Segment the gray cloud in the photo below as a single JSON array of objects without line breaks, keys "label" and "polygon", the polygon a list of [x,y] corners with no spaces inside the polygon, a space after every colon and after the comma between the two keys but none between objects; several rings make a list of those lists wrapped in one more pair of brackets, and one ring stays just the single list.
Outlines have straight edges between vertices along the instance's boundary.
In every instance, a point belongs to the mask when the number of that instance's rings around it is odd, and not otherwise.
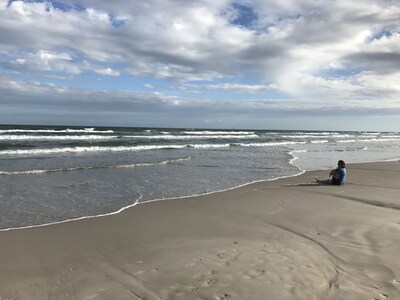
[{"label": "gray cloud", "polygon": [[377,74],[385,75],[399,72],[400,68],[400,53],[388,52],[384,52],[383,51],[379,52],[364,53],[356,54],[352,54],[348,56],[343,58],[343,61],[351,62],[353,65],[365,70],[372,71]]},{"label": "gray cloud", "polygon": [[[318,106],[310,102],[290,99],[281,99],[249,100],[245,101],[225,100],[199,99],[189,100],[156,92],[145,92],[102,91],[62,88],[41,84],[36,82],[26,83],[3,81],[0,85],[0,91],[3,96],[0,99],[0,105],[6,105],[25,107],[34,106],[58,110],[65,110],[69,112],[83,111],[148,113],[155,114],[177,115],[185,113],[207,116],[213,115],[222,116],[233,116],[237,114],[248,114],[254,116],[264,116],[277,113],[282,114],[324,114],[328,115],[334,112],[338,112],[356,115],[376,111],[380,114],[398,114],[400,109],[400,99],[395,106],[389,103],[381,103],[377,101],[356,100],[350,109],[345,104],[346,100],[335,104],[330,101],[321,101]],[[245,89],[250,87],[243,86],[238,88]]]}]

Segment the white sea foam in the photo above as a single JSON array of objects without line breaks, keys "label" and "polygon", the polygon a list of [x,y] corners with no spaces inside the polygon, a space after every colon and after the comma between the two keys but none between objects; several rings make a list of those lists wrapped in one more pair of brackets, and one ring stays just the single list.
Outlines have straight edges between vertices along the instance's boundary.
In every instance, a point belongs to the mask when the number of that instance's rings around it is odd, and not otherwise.
[{"label": "white sea foam", "polygon": [[98,218],[113,215],[118,214],[127,209],[136,206],[143,197],[143,196],[139,191],[139,197],[136,199],[134,203],[123,207],[118,210],[113,212],[95,215],[85,216],[69,219],[64,220],[62,221],[58,221],[41,224],[24,226],[11,228],[0,229],[0,233],[1,232],[16,230],[20,230],[24,229],[35,228],[44,227],[52,225],[65,223],[75,221],[87,219]]},{"label": "white sea foam", "polygon": [[258,136],[254,134],[255,135],[176,135],[167,134],[163,135],[127,135],[123,136],[91,135],[0,135],[0,140],[7,141],[14,141],[35,140],[39,141],[54,140],[83,140],[107,140],[120,138],[131,139],[163,140],[178,140],[213,139],[243,139],[258,138]]},{"label": "white sea foam", "polygon": [[158,162],[145,163],[127,164],[123,165],[119,165],[108,167],[109,168],[133,168],[140,167],[153,166],[171,164],[189,160],[193,157],[184,157],[186,158],[182,158],[166,160]]},{"label": "white sea foam", "polygon": [[372,138],[364,139],[366,138],[361,139],[357,139],[341,140],[336,141],[339,143],[348,143],[365,142],[381,142],[396,141],[400,141],[400,137],[398,138]]},{"label": "white sea foam", "polygon": [[308,151],[309,150],[302,149],[300,150],[293,150],[289,152],[291,153],[307,153]]},{"label": "white sea foam", "polygon": [[340,135],[340,133],[338,132],[305,132],[302,131],[298,132],[293,132],[288,135],[300,135],[300,136],[304,135],[319,136],[336,135]]},{"label": "white sea foam", "polygon": [[94,135],[48,135],[50,136],[42,135],[0,135],[0,140],[7,141],[13,141],[34,140],[39,140],[43,141],[50,140],[104,140],[115,139],[119,137],[117,136]]},{"label": "white sea foam", "polygon": [[345,134],[323,134],[319,135],[311,134],[304,134],[300,135],[282,135],[283,138],[303,139],[314,138],[325,138],[327,137],[338,138],[353,137],[353,135]]},{"label": "white sea foam", "polygon": [[[80,147],[73,147],[72,143],[65,149],[63,140],[51,149],[50,142],[36,143],[38,148],[30,149],[31,142],[21,145],[11,142],[0,152],[0,158],[5,162],[0,175],[18,175],[27,174],[26,178],[15,176],[0,176],[4,182],[18,180],[28,183],[30,173],[34,182],[54,178],[54,180],[73,178],[74,182],[83,179],[88,182],[87,177],[96,174],[124,176],[125,171],[140,174],[152,176],[151,181],[157,183],[157,176],[163,176],[174,163],[179,164],[179,169],[192,168],[209,164],[220,166],[213,161],[221,159],[221,167],[229,163],[231,159],[248,159],[243,153],[255,153],[251,157],[251,161],[259,159],[262,164],[270,159],[282,168],[265,171],[266,177],[283,175],[292,170],[287,168],[287,161],[301,170],[326,168],[337,156],[349,162],[360,161],[372,157],[390,157],[398,148],[386,150],[381,146],[398,147],[400,135],[396,137],[396,133],[385,133],[371,134],[359,132],[299,132],[295,134],[289,131],[281,132],[258,131],[210,130],[192,131],[184,129],[154,129],[145,131],[144,129],[122,129],[124,130],[108,131],[105,137],[122,138],[116,145],[112,142],[104,147],[94,147],[90,140]],[[194,191],[201,193],[204,189],[198,190],[196,184],[188,178],[184,189],[180,190],[172,188],[166,193],[153,194],[157,198],[167,195],[185,195]],[[181,156],[182,152],[192,155],[195,160],[193,164],[180,163],[186,158],[172,159],[150,162],[156,157]],[[153,156],[154,153],[134,153],[128,157],[139,157],[133,161],[121,161],[129,152],[162,149],[182,149],[186,150],[166,150],[160,155]],[[105,131],[99,132],[93,129],[78,130],[77,136],[93,136],[93,140],[102,136]],[[42,134],[32,130],[26,133],[16,132],[8,132],[3,134],[15,135],[52,136],[48,129]],[[139,184],[131,189],[143,193],[146,199],[152,198],[153,187],[149,197],[147,188]],[[337,144],[336,140],[358,143],[360,139],[371,141],[379,139],[377,143]],[[111,202],[114,190],[122,195],[127,194],[124,184],[123,192],[118,190],[119,186],[114,184],[109,196]],[[73,136],[72,131],[53,131],[54,136]],[[23,224],[33,224],[40,221],[33,215],[31,220],[22,220]],[[88,177],[93,179],[93,191],[102,193],[94,177]],[[61,168],[53,163],[66,161],[71,168]],[[201,168],[200,173],[215,172],[214,168]],[[101,169],[138,168],[131,171],[126,170],[118,171]],[[67,152],[85,154],[81,156],[67,155],[62,154]],[[279,153],[278,162],[268,153]],[[167,179],[161,178],[172,184],[178,180],[173,178]],[[60,172],[46,176],[36,175],[48,172]],[[210,184],[206,189],[212,191],[217,185]],[[111,152],[111,155],[97,155],[97,152]],[[228,181],[221,175],[221,187]],[[232,186],[240,185],[241,181],[232,181]],[[383,138],[396,140],[379,143]],[[271,147],[271,149],[263,148],[256,151],[255,147]],[[245,175],[242,181],[253,177]],[[115,178],[124,182],[126,177]],[[159,201],[164,199],[154,199],[145,202]],[[128,153],[113,154],[119,151],[125,151]],[[290,150],[291,159],[285,154]],[[80,171],[70,174],[61,172]],[[157,188],[163,189],[165,185],[161,184],[158,188],[156,183]],[[90,208],[87,214],[94,214]],[[328,145],[322,142],[330,140]],[[225,161],[225,154],[230,159]],[[249,149],[239,148],[237,147],[249,147]],[[257,173],[250,170],[250,174]],[[5,157],[9,154],[14,157]],[[254,146],[254,152],[250,148]],[[54,157],[60,157],[55,161]],[[81,166],[83,162],[87,166]],[[93,169],[97,170],[85,172]],[[82,191],[72,191],[78,193]],[[45,196],[42,201],[46,201]]]},{"label": "white sea foam", "polygon": [[278,146],[291,145],[302,144],[306,144],[306,142],[296,142],[287,141],[283,142],[275,142],[257,143],[242,143],[234,144],[238,146],[249,147],[263,147]]},{"label": "white sea foam", "polygon": [[30,175],[57,172],[76,171],[80,170],[103,169],[109,169],[128,168],[132,168],[152,166],[171,164],[189,160],[193,157],[185,157],[183,158],[171,159],[162,161],[145,163],[126,164],[122,165],[108,166],[98,167],[94,166],[90,167],[78,167],[66,168],[44,169],[27,170],[21,171],[0,171],[0,175]]},{"label": "white sea foam", "polygon": [[396,141],[400,141],[400,138],[373,138],[369,139],[363,139],[357,140],[360,142],[379,142]]},{"label": "white sea foam", "polygon": [[96,146],[86,147],[68,147],[58,148],[36,149],[30,149],[10,150],[6,150],[0,151],[0,155],[39,155],[46,154],[71,153],[99,152],[112,152],[135,151],[153,150],[160,149],[175,149],[184,148],[189,145],[145,145],[143,146],[127,146],[105,147]]},{"label": "white sea foam", "polygon": [[315,140],[311,141],[311,143],[316,144],[324,143],[328,143],[330,141],[326,140]]},{"label": "white sea foam", "polygon": [[56,169],[46,170],[38,169],[36,170],[16,171],[0,171],[0,175],[20,175],[37,174],[41,174],[49,172],[57,172],[65,170],[63,169]]},{"label": "white sea foam", "polygon": [[255,133],[254,132],[242,131],[185,131],[182,133],[190,135],[255,135]]},{"label": "white sea foam", "polygon": [[252,135],[199,135],[174,135],[166,134],[164,135],[142,136],[138,135],[130,136],[123,136],[123,138],[145,139],[151,139],[158,140],[156,139],[175,140],[180,140],[199,139],[223,139],[221,138],[230,139],[241,139],[258,138],[258,136],[254,134]]},{"label": "white sea foam", "polygon": [[382,135],[381,138],[391,138],[400,139],[400,135]]},{"label": "white sea foam", "polygon": [[348,140],[341,140],[335,141],[338,143],[354,143],[357,141],[354,139],[350,139]]},{"label": "white sea foam", "polygon": [[279,146],[300,144],[304,144],[307,142],[296,142],[287,141],[283,142],[277,142],[255,143],[235,143],[213,144],[183,144],[179,145],[177,144],[155,145],[129,146],[125,146],[103,147],[99,146],[83,147],[69,147],[57,148],[35,149],[29,149],[7,150],[0,151],[0,155],[41,155],[48,154],[71,153],[100,152],[115,152],[144,151],[162,149],[171,149],[194,148],[210,148],[208,149],[217,148],[227,148],[231,146],[256,147],[262,147]]},{"label": "white sea foam", "polygon": [[368,135],[375,136],[382,134],[378,132],[363,132],[360,134],[364,135]]},{"label": "white sea foam", "polygon": [[154,145],[132,146],[126,146],[104,147],[97,146],[85,147],[68,147],[58,148],[36,149],[5,150],[0,151],[0,155],[39,155],[48,154],[71,153],[100,152],[117,152],[142,151],[162,149],[171,149],[194,148],[218,148],[229,147],[231,144],[190,144],[174,145],[170,144],[168,145]]},{"label": "white sea foam", "polygon": [[44,129],[36,129],[38,130],[30,129],[14,129],[0,130],[0,134],[7,133],[94,133],[98,134],[103,133],[114,133],[114,131],[112,130],[95,130],[95,128],[85,128],[83,129],[66,129],[62,130]]},{"label": "white sea foam", "polygon": [[230,147],[230,144],[192,144],[194,145],[189,145],[189,147],[196,148],[226,148]]}]

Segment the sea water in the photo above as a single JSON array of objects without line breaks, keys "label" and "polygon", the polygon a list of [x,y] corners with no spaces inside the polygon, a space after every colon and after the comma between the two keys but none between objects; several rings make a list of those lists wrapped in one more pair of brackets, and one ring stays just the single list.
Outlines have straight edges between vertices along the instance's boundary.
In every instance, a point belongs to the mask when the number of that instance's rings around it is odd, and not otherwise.
[{"label": "sea water", "polygon": [[16,228],[46,224],[79,218],[113,213],[130,206],[143,202],[195,195],[230,189],[247,183],[297,175],[306,170],[327,169],[335,166],[338,159],[343,159],[348,163],[399,159],[400,132],[335,132],[307,131],[229,130],[152,128],[131,128],[28,126],[2,125],[0,129],[0,229]]}]

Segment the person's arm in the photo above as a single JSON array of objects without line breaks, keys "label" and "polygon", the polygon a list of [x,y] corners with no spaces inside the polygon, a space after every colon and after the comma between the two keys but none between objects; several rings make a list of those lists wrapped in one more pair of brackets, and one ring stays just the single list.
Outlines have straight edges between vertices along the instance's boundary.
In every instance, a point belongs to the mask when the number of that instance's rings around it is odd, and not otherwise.
[{"label": "person's arm", "polygon": [[340,178],[339,177],[339,175],[336,171],[336,169],[332,169],[334,170],[331,170],[330,175],[331,176],[336,179]]}]

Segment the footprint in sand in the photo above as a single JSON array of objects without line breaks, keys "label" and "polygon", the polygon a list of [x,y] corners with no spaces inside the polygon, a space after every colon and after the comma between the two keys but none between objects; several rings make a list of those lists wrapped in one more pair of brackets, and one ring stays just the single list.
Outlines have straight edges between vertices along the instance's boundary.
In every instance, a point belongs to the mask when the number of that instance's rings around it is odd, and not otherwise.
[{"label": "footprint in sand", "polygon": [[65,272],[64,270],[64,274],[69,274],[75,272],[75,269],[74,268],[71,268],[67,269]]},{"label": "footprint in sand", "polygon": [[207,278],[203,276],[199,279],[199,281],[203,287],[209,287],[214,286],[217,282],[218,281],[214,278]]},{"label": "footprint in sand", "polygon": [[380,298],[374,298],[374,300],[377,300],[388,299],[388,295],[386,294],[382,293],[378,296],[380,296]]},{"label": "footprint in sand", "polygon": [[40,286],[40,284],[36,282],[34,282],[30,284],[31,289],[32,288],[36,288]]},{"label": "footprint in sand", "polygon": [[266,271],[261,269],[257,269],[255,270],[251,270],[246,273],[245,272],[244,278],[251,279],[253,279],[259,276],[265,275]]},{"label": "footprint in sand", "polygon": [[225,257],[225,253],[224,252],[220,252],[216,255],[221,259],[223,259]]}]

